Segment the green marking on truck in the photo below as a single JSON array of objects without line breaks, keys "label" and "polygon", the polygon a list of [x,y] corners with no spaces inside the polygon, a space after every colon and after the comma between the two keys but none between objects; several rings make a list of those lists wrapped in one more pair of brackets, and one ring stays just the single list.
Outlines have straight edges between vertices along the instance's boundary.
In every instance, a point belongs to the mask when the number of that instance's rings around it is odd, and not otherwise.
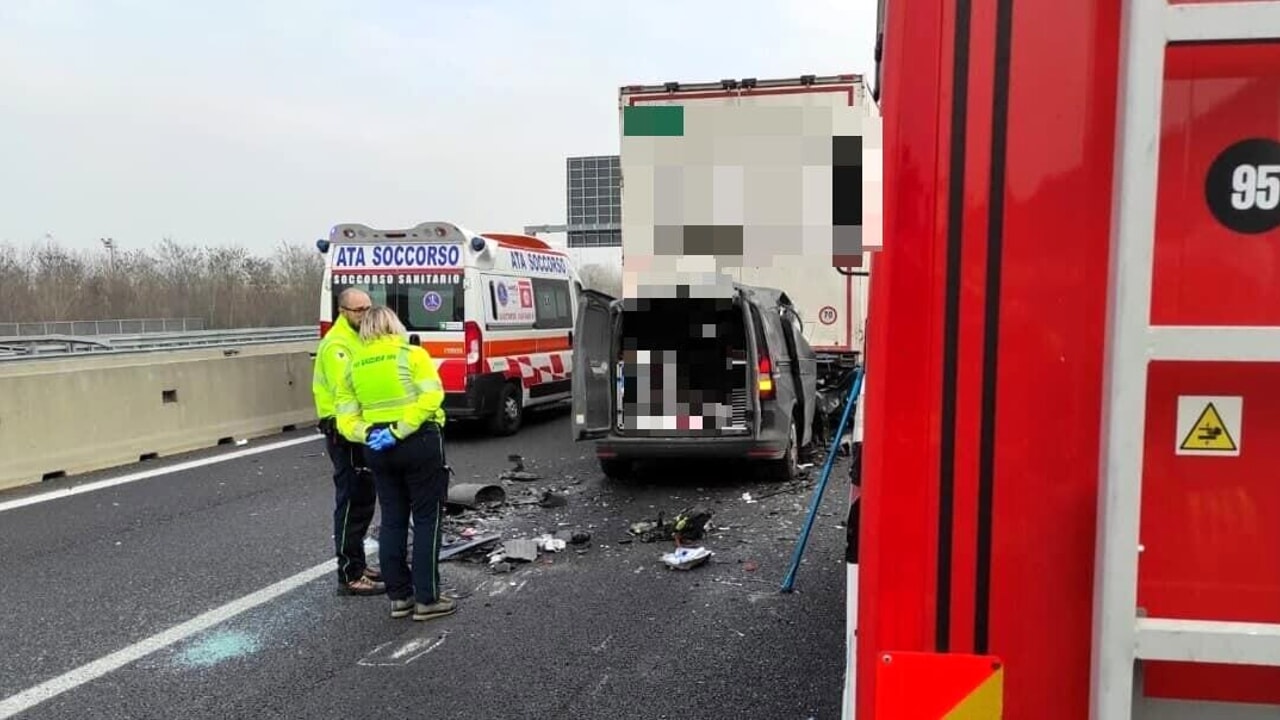
[{"label": "green marking on truck", "polygon": [[668,106],[626,106],[623,112],[623,136],[651,136],[680,137],[684,135],[684,106],[670,105]]}]

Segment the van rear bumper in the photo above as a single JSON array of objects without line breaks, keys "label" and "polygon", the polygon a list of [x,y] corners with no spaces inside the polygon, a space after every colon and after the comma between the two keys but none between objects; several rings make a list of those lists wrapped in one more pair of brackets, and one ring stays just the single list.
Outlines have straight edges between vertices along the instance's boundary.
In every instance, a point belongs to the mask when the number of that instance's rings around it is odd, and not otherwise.
[{"label": "van rear bumper", "polygon": [[598,458],[637,459],[729,459],[776,460],[785,457],[786,439],[768,440],[750,437],[630,437],[611,436],[597,441],[595,450]]}]

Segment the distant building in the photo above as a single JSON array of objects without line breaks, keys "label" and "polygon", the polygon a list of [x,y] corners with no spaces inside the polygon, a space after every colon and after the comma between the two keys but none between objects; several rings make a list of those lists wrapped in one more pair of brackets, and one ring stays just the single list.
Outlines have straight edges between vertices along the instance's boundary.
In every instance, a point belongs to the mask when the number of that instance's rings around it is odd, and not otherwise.
[{"label": "distant building", "polygon": [[621,247],[621,181],[619,155],[567,157],[567,248],[586,248]]}]

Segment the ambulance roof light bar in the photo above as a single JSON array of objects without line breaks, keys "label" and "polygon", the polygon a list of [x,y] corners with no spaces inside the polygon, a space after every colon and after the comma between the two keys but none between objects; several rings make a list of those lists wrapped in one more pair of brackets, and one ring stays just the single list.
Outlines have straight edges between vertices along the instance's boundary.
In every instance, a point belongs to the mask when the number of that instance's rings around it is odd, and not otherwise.
[{"label": "ambulance roof light bar", "polygon": [[[1280,332],[1272,328],[1150,327],[1150,315],[1165,49],[1169,43],[1280,39],[1280,3],[1275,0],[1171,6],[1167,0],[1125,0],[1123,7],[1119,129],[1116,151],[1116,179],[1112,210],[1112,233],[1098,517],[1094,587],[1095,596],[1090,706],[1092,720],[1132,720],[1135,662],[1142,659],[1280,666],[1280,625],[1138,617],[1137,594],[1139,540],[1148,362],[1152,359],[1274,359]],[[1216,344],[1213,354],[1198,348]]]}]

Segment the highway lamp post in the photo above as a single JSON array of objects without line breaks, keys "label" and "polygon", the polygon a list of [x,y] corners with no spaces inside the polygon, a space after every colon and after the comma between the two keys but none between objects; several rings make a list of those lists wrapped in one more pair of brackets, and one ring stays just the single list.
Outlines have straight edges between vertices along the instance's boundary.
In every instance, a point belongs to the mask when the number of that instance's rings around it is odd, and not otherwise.
[{"label": "highway lamp post", "polygon": [[113,238],[100,238],[100,241],[108,253],[109,261],[109,271],[113,276],[115,272],[116,249],[116,245]]}]

